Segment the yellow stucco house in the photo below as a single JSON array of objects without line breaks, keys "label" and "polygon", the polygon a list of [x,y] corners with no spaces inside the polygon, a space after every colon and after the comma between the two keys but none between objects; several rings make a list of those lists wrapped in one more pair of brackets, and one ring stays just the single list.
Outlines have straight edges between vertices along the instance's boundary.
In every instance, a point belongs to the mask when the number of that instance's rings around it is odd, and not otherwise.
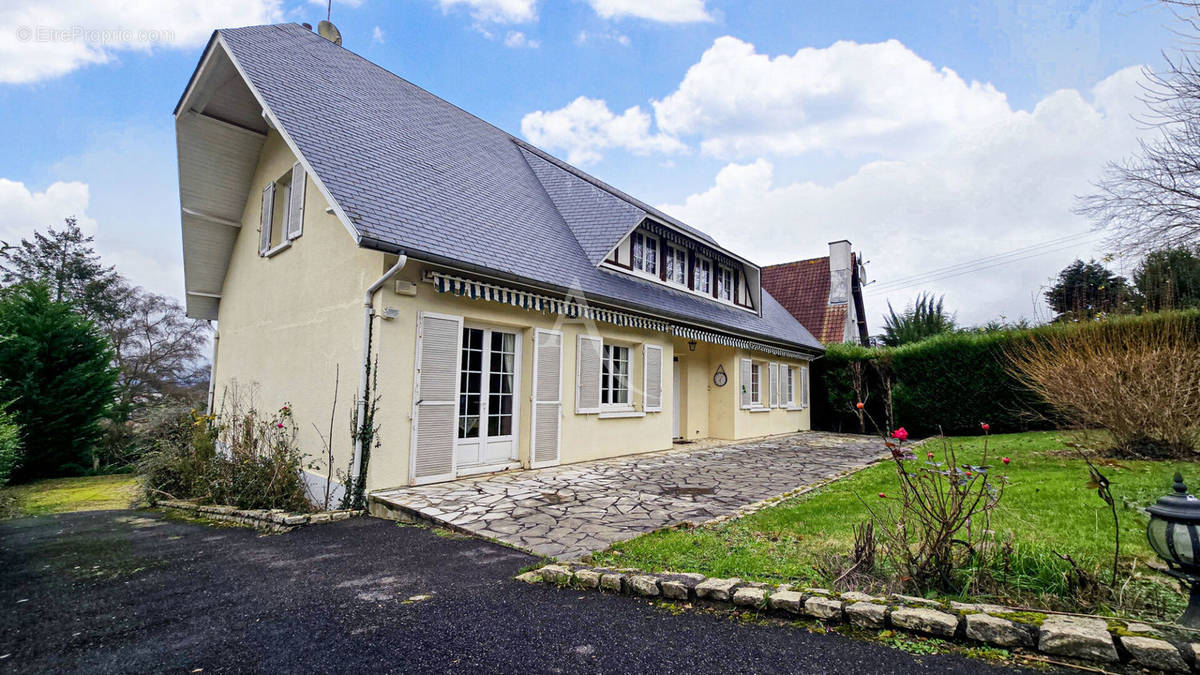
[{"label": "yellow stucco house", "polygon": [[[253,388],[259,407],[293,406],[303,449],[316,455],[332,412],[335,465],[358,467],[362,451],[351,442],[351,410],[366,387],[366,357],[377,370],[377,442],[371,449],[365,482],[368,490],[451,480],[473,474],[553,465],[668,449],[676,439],[740,439],[809,429],[808,371],[823,347],[760,285],[760,268],[707,236],[295,24],[215,31],[175,110],[188,315],[216,322],[211,400],[217,405],[232,383]],[[336,373],[341,380],[337,408],[332,411]]]}]

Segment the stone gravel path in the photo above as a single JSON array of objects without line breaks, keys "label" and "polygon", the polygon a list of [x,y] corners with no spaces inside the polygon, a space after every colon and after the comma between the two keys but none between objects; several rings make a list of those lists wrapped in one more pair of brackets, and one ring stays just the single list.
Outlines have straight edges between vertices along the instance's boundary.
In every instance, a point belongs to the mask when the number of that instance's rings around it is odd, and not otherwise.
[{"label": "stone gravel path", "polygon": [[402,511],[484,537],[488,537],[543,556],[571,560],[649,531],[685,521],[697,523],[734,512],[739,508],[836,475],[879,459],[883,449],[877,438],[817,432],[804,433],[692,450],[686,445],[667,451],[539,469],[373,493],[372,498]]}]

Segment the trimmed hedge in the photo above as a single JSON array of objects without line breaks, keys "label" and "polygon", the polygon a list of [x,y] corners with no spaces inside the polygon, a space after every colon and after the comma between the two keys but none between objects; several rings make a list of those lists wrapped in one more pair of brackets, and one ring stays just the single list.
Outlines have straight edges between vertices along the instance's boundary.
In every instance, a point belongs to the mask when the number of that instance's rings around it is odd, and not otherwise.
[{"label": "trimmed hedge", "polygon": [[[939,425],[947,435],[978,434],[980,422],[988,422],[993,433],[1001,433],[1056,428],[1058,420],[1050,407],[1007,370],[1009,360],[1005,352],[1053,331],[1074,331],[1086,326],[1095,330],[1096,324],[1053,324],[1032,329],[978,333],[950,333],[896,348],[866,348],[854,345],[830,345],[824,357],[815,361],[812,396],[814,428],[835,431],[858,432],[858,421],[853,408],[857,398],[852,386],[851,363],[864,362],[867,384],[866,409],[880,426],[886,425],[886,391],[879,371],[892,373],[895,426],[903,426],[916,437],[937,434]],[[1129,322],[1185,321],[1200,339],[1200,311],[1190,311],[1111,318],[1101,324],[1101,330],[1118,330]],[[868,420],[866,432],[874,432]]]}]

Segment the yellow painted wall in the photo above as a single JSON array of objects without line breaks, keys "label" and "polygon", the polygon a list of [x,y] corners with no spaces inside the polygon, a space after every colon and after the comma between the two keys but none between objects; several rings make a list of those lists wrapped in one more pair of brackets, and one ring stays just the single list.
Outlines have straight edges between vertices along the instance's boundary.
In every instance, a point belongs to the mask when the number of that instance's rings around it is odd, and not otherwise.
[{"label": "yellow painted wall", "polygon": [[[672,446],[673,356],[681,357],[681,430],[684,437],[735,439],[808,429],[808,411],[747,412],[739,409],[738,359],[746,352],[700,342],[692,353],[685,342],[657,332],[569,320],[495,303],[438,293],[432,284],[422,281],[425,266],[414,259],[396,278],[415,283],[416,296],[397,294],[393,283],[386,284],[376,297],[376,310],[399,309],[396,320],[375,319],[375,340],[377,350],[380,446],[373,450],[368,486],[369,490],[408,484],[417,314],[420,310],[462,316],[466,321],[515,329],[521,337],[520,386],[517,399],[518,459],[528,466],[534,327],[563,330],[563,406],[561,462],[566,463],[667,449]],[[336,469],[344,469],[351,459],[350,418],[358,383],[361,354],[362,295],[366,287],[393,263],[396,258],[357,247],[344,226],[325,210],[327,203],[310,179],[307,185],[304,232],[290,247],[267,259],[258,255],[258,225],[262,190],[267,183],[285,174],[295,160],[280,137],[273,131],[268,135],[243,216],[241,228],[225,281],[218,322],[220,336],[215,377],[218,407],[235,381],[245,392],[252,389],[256,406],[268,412],[290,402],[298,428],[300,449],[314,456],[322,455],[333,395],[335,370],[341,370],[333,437]],[[627,419],[575,414],[575,372],[577,337],[580,333],[599,334],[603,339],[632,346],[632,404],[642,410],[643,344],[657,344],[663,348],[662,412]],[[730,378],[726,387],[715,387],[711,379],[719,362]]]},{"label": "yellow painted wall", "polygon": [[295,160],[280,136],[271,130],[263,149],[225,280],[218,321],[219,338],[215,382],[216,407],[229,396],[235,380],[243,393],[252,391],[256,407],[273,412],[285,403],[292,404],[300,449],[314,456],[323,453],[323,443],[312,424],[327,433],[334,391],[335,369],[341,369],[333,436],[335,468],[345,470],[351,457],[350,416],[360,373],[362,291],[381,273],[383,254],[358,248],[345,227],[333,216],[325,213],[326,202],[310,179],[306,187],[304,232],[290,247],[267,259],[258,255],[261,194],[266,184],[288,172]]}]

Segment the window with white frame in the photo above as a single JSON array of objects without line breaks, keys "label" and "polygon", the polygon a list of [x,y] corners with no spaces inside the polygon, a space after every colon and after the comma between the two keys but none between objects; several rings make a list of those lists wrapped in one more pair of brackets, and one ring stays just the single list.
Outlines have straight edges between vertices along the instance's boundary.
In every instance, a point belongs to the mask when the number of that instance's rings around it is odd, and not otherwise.
[{"label": "window with white frame", "polygon": [[706,294],[710,294],[712,289],[711,285],[712,281],[711,276],[711,263],[707,258],[696,257],[695,262],[693,280],[693,287],[695,291]]},{"label": "window with white frame", "polygon": [[667,280],[680,285],[686,285],[687,281],[687,258],[686,253],[683,248],[672,245],[668,245],[666,249],[666,256],[664,260],[666,266],[665,270]]},{"label": "window with white frame", "polygon": [[636,231],[632,236],[632,263],[633,269],[655,275],[658,273],[657,259],[658,243],[655,237]]},{"label": "window with white frame", "polygon": [[625,346],[604,344],[602,352],[601,373],[601,405],[626,407],[630,405],[630,348]]},{"label": "window with white frame", "polygon": [[724,266],[718,266],[716,275],[717,291],[717,297],[722,300],[733,301],[733,270]]},{"label": "window with white frame", "polygon": [[754,361],[751,365],[751,380],[750,401],[752,406],[757,407],[761,407],[762,399],[761,393],[762,389],[762,376],[761,372],[762,368],[761,364]]}]

